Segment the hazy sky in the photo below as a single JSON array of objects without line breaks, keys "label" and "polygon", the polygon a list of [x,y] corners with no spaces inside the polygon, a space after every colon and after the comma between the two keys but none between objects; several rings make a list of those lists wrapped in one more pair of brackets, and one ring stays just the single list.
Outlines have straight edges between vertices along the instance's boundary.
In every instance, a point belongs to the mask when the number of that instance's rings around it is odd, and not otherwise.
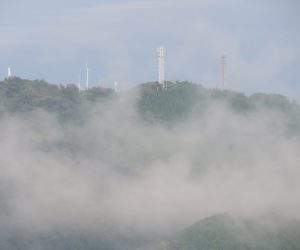
[{"label": "hazy sky", "polygon": [[7,73],[7,67],[11,67],[15,75],[30,79],[43,78],[52,83],[66,83],[77,82],[81,74],[81,82],[85,81],[85,65],[87,61],[91,69],[90,80],[93,85],[112,86],[116,79],[120,86],[127,87],[141,82],[157,80],[157,47],[162,46],[166,47],[166,79],[171,80],[188,80],[200,83],[207,87],[215,87],[220,81],[220,57],[223,52],[228,56],[228,88],[248,93],[257,92],[278,92],[300,101],[300,40],[299,15],[300,3],[296,0],[201,0],[122,0],[97,0],[12,0],[8,1],[0,0],[0,77],[4,78]]}]

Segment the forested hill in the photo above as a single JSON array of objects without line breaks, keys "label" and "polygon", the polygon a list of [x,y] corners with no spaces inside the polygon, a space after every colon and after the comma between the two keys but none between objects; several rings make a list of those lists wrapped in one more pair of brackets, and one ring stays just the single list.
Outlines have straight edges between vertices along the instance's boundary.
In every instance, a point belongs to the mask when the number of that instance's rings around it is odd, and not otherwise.
[{"label": "forested hill", "polygon": [[50,84],[42,80],[26,80],[16,77],[10,79],[6,79],[0,83],[0,114],[8,113],[15,114],[20,114],[32,111],[36,109],[40,109],[52,113],[65,120],[73,119],[82,113],[84,106],[88,104],[90,105],[94,102],[97,102],[112,96],[113,92],[112,90],[99,87],[94,87],[86,91],[79,92],[77,86],[72,84],[66,86]]},{"label": "forested hill", "polygon": [[[153,122],[169,122],[184,121],[195,116],[200,116],[213,107],[225,107],[237,114],[244,115],[257,113],[276,113],[284,120],[288,132],[294,134],[300,134],[300,107],[298,103],[294,101],[289,101],[285,96],[278,94],[269,94],[257,93],[247,96],[245,94],[229,90],[207,89],[200,85],[189,82],[168,82],[168,86],[167,90],[161,90],[156,82],[150,82],[136,86],[131,90],[138,90],[139,98],[136,98],[136,110],[142,120]],[[90,88],[88,91],[78,91],[77,85],[71,84],[65,86],[50,84],[42,80],[26,80],[16,77],[0,81],[0,116],[7,114],[22,114],[39,109],[54,114],[62,121],[68,121],[81,120],[88,115],[89,108],[96,104],[117,96],[112,89],[97,87]]]},{"label": "forested hill", "polygon": [[142,84],[138,87],[141,89],[142,97],[139,105],[143,113],[149,112],[160,119],[171,120],[190,115],[191,112],[203,112],[209,107],[214,104],[224,106],[231,109],[233,112],[238,113],[245,114],[257,111],[261,109],[271,110],[290,114],[291,115],[300,115],[300,106],[294,101],[290,102],[285,96],[278,94],[271,94],[255,93],[248,97],[242,93],[229,90],[207,89],[199,85],[189,82],[177,82],[175,83],[169,83],[167,90],[163,91],[157,88],[157,83],[150,83]]},{"label": "forested hill", "polygon": [[[258,106],[280,111],[299,112],[299,106],[295,101],[291,102],[284,96],[279,94],[267,94],[257,93],[248,97],[241,93],[229,90],[207,89],[199,85],[189,82],[184,82],[168,83],[168,89],[163,91],[159,87],[157,83],[153,82],[137,85],[137,87],[142,93],[142,97],[139,103],[140,111],[145,112],[150,112],[158,118],[167,120],[174,119],[179,116],[183,116],[190,112],[192,108],[205,109],[212,101],[228,105],[236,112],[246,113],[255,110]],[[65,85],[67,86],[50,84],[43,80],[26,80],[16,77],[0,81],[0,90],[1,112],[7,111],[10,112],[18,112],[29,111],[38,108],[53,112],[62,112],[62,110],[71,110],[87,102],[92,102],[113,96],[113,90],[100,87],[93,87],[86,91],[79,92],[77,86],[73,84]]]},{"label": "forested hill", "polygon": [[178,233],[168,240],[162,241],[154,246],[142,250],[192,250],[199,249],[207,250],[212,249],[233,250],[262,249],[266,250],[283,249],[291,249],[295,250],[300,249],[300,221],[291,221],[273,216],[269,216],[256,219],[249,219],[233,218],[227,214],[219,214],[201,220],[184,230]]}]

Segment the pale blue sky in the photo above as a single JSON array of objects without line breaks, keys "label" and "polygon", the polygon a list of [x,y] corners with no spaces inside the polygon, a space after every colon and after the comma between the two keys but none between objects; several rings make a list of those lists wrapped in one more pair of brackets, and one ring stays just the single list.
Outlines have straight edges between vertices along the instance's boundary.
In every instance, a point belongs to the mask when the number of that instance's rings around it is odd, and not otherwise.
[{"label": "pale blue sky", "polygon": [[43,78],[52,83],[66,83],[77,82],[80,74],[83,82],[85,62],[88,62],[91,69],[90,76],[92,85],[112,86],[115,79],[125,88],[141,82],[157,80],[157,63],[156,48],[163,45],[166,50],[166,79],[171,80],[188,80],[200,83],[207,87],[215,87],[220,80],[220,57],[223,52],[228,56],[228,88],[248,93],[257,92],[278,92],[300,101],[300,19],[299,15],[300,3],[296,0],[184,0],[130,0],[116,1],[86,0],[14,0],[6,1],[0,0],[0,77],[5,78],[8,66],[19,76],[30,79]]}]

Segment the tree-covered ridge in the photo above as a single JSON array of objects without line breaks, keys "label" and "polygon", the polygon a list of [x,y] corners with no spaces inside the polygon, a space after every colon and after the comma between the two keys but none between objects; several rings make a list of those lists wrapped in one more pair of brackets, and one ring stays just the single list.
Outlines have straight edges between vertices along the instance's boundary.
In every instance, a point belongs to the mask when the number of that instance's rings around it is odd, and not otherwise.
[{"label": "tree-covered ridge", "polygon": [[143,112],[150,112],[163,119],[173,119],[178,116],[186,116],[191,111],[193,111],[197,108],[204,108],[213,103],[212,102],[226,105],[236,112],[245,113],[251,112],[263,107],[263,108],[281,111],[290,111],[290,109],[299,109],[299,105],[295,101],[291,102],[284,96],[279,94],[271,94],[255,93],[248,97],[242,93],[229,90],[211,89],[206,89],[200,85],[189,82],[177,82],[175,83],[168,83],[168,90],[162,90],[157,87],[157,83],[151,83],[143,84],[139,86],[142,94],[141,99],[139,104],[140,108]]},{"label": "tree-covered ridge", "polygon": [[221,214],[202,219],[186,229],[178,233],[169,240],[163,241],[153,247],[147,248],[150,250],[206,250],[214,249],[219,250],[281,250],[283,249],[296,250],[300,249],[300,221],[292,221],[274,216],[269,216],[262,218],[251,219],[237,218],[233,218],[226,214]]},{"label": "tree-covered ridge", "polygon": [[66,86],[50,84],[43,80],[34,80],[34,81],[22,79],[17,77],[14,77],[10,79],[6,79],[0,83],[0,114],[11,113],[16,114],[20,114],[39,109],[46,111],[59,116],[60,118],[71,119],[81,114],[84,107],[86,105],[99,100],[107,98],[113,94],[113,90],[98,87],[94,87],[87,91],[79,91],[76,86],[71,84]]},{"label": "tree-covered ridge", "polygon": [[[290,135],[300,135],[300,106],[294,101],[289,101],[285,96],[278,94],[270,94],[256,93],[249,96],[249,97],[242,93],[229,90],[207,89],[200,85],[189,82],[168,82],[168,86],[167,90],[162,90],[157,82],[140,84],[136,87],[139,97],[136,102],[136,111],[141,120],[152,123],[169,123],[185,122],[196,117],[200,117],[204,114],[210,111],[211,107],[224,107],[234,113],[240,115],[252,115],[256,116],[275,113],[280,120],[284,122],[286,133]],[[55,115],[62,121],[78,121],[83,122],[89,114],[91,107],[117,96],[112,89],[108,89],[100,87],[94,87],[86,91],[79,91],[76,85],[71,84],[66,86],[50,84],[43,80],[27,80],[16,77],[10,79],[6,79],[0,82],[0,117],[6,114],[26,115],[26,113],[37,110],[42,110]]]},{"label": "tree-covered ridge", "polygon": [[[157,82],[144,83],[137,86],[140,96],[137,104],[137,109],[143,118],[165,121],[174,121],[188,118],[191,114],[200,115],[208,109],[213,104],[223,105],[230,108],[234,113],[247,114],[263,109],[273,111],[280,112],[286,116],[288,124],[293,128],[298,128],[300,113],[300,107],[295,101],[291,102],[284,96],[279,94],[271,94],[255,93],[248,97],[245,94],[229,90],[207,89],[198,84],[185,81],[186,82],[168,82],[168,86],[167,90],[162,90]],[[7,113],[20,113],[40,109],[66,117],[83,112],[84,107],[94,102],[102,101],[113,95],[113,90],[100,87],[95,87],[91,88],[87,91],[79,91],[76,85],[71,84],[66,86],[50,84],[43,80],[27,80],[16,77],[10,79],[6,79],[0,82],[0,114]]]},{"label": "tree-covered ridge", "polygon": [[198,117],[207,112],[213,107],[225,108],[238,115],[252,115],[256,116],[275,113],[280,119],[284,121],[287,134],[300,134],[300,107],[298,103],[294,101],[289,101],[287,97],[279,94],[271,94],[255,93],[249,96],[249,97],[242,93],[229,90],[207,89],[200,85],[189,82],[168,83],[168,89],[164,91],[159,88],[157,83],[147,83],[139,86],[141,95],[137,106],[144,119],[152,121],[162,121],[166,122],[175,121],[186,120],[194,117]]}]

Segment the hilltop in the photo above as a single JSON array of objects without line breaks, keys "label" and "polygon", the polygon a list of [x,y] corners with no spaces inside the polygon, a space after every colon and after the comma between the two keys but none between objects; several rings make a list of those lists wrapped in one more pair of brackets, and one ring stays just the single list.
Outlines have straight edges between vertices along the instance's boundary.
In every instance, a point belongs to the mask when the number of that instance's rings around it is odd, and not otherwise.
[{"label": "hilltop", "polygon": [[82,109],[86,103],[93,104],[93,102],[100,101],[113,95],[113,90],[99,87],[92,88],[88,91],[79,92],[77,86],[72,84],[66,85],[68,86],[50,84],[43,80],[27,80],[16,77],[10,79],[6,79],[0,83],[0,102],[1,106],[0,111],[0,115],[5,113],[12,114],[23,114],[39,109],[57,115],[58,117],[66,120],[74,118],[78,118],[77,115],[82,113]]},{"label": "hilltop", "polygon": [[[187,118],[192,114],[196,114],[200,115],[204,112],[212,105],[226,106],[236,113],[243,114],[248,114],[263,109],[282,113],[287,118],[286,122],[291,129],[298,130],[300,107],[295,101],[291,102],[285,96],[278,94],[269,94],[257,93],[253,94],[248,97],[242,93],[229,90],[207,89],[200,85],[189,82],[168,82],[168,89],[164,91],[158,88],[158,83],[152,82],[148,82],[132,88],[137,90],[140,96],[136,104],[138,112],[146,119],[161,121],[176,121]],[[5,113],[18,114],[39,109],[55,114],[66,119],[73,118],[86,112],[85,107],[100,102],[117,96],[112,89],[98,87],[94,87],[86,91],[79,91],[76,85],[70,84],[66,86],[50,84],[42,80],[26,80],[16,77],[0,81],[0,102],[1,104],[0,115]]]},{"label": "hilltop", "polygon": [[234,218],[226,214],[220,214],[202,219],[184,230],[171,237],[171,239],[160,242],[154,246],[143,249],[146,250],[207,250],[211,249],[234,250],[257,250],[261,249],[268,250],[274,250],[291,249],[295,250],[300,249],[300,221],[292,221],[274,216],[267,216],[253,219],[239,218]]}]

